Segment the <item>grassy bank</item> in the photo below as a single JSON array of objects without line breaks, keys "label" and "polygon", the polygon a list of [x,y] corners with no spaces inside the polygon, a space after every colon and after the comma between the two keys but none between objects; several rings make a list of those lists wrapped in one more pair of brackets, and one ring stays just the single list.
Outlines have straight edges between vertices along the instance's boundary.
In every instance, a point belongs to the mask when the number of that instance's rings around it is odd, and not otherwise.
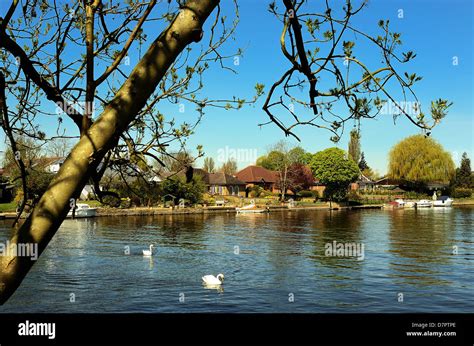
[{"label": "grassy bank", "polygon": [[17,207],[17,205],[15,202],[12,202],[8,203],[0,203],[0,213],[11,212],[15,212]]}]

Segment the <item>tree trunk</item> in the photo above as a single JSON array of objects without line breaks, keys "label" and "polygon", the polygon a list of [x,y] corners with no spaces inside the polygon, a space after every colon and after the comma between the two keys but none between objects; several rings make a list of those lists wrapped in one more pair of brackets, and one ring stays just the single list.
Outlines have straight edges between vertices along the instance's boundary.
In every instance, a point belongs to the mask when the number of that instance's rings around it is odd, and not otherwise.
[{"label": "tree trunk", "polygon": [[[100,116],[91,126],[70,153],[29,217],[21,227],[15,230],[10,242],[16,244],[38,244],[38,254],[42,253],[66,216],[74,199],[80,192],[108,150],[116,145],[120,135],[129,125],[143,107],[172,63],[188,44],[199,41],[202,36],[202,25],[210,14],[218,4],[220,0],[188,0],[170,25],[151,45],[146,53]],[[0,304],[4,303],[15,291],[34,263],[29,257],[3,256],[0,260]]]}]

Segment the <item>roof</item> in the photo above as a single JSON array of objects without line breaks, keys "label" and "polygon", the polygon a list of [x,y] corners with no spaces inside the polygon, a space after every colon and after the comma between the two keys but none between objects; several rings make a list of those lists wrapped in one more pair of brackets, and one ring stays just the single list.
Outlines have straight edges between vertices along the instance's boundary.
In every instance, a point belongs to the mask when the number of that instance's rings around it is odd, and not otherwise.
[{"label": "roof", "polygon": [[[204,170],[200,168],[193,168],[193,176],[199,176],[206,185],[245,185],[246,183],[231,175],[223,173],[209,173]],[[183,169],[176,173],[163,172],[157,176],[158,179],[154,181],[162,180],[166,179],[170,177],[178,177],[185,178],[185,170]]]},{"label": "roof", "polygon": [[376,185],[390,185],[395,186],[400,184],[400,181],[395,179],[392,179],[388,177],[382,177],[382,178],[376,181],[375,182]]},{"label": "roof", "polygon": [[369,178],[363,174],[361,173],[359,177],[358,182],[371,183],[376,183],[373,181]]},{"label": "roof", "polygon": [[278,172],[266,169],[266,168],[258,166],[249,166],[236,173],[236,176],[238,179],[247,183],[258,183],[263,181],[267,183],[273,183],[277,182],[278,178]]},{"label": "roof", "polygon": [[245,185],[246,183],[231,175],[223,173],[207,173],[207,177],[208,179],[207,183],[210,185]]},{"label": "roof", "polygon": [[203,182],[207,184],[209,184],[209,173],[204,170],[200,168],[193,168],[193,176],[200,176]]}]

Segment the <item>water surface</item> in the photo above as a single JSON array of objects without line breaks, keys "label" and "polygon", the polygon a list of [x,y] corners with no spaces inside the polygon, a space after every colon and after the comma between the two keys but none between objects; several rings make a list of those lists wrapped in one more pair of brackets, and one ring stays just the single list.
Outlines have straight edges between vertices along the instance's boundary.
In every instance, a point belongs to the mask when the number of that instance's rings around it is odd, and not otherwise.
[{"label": "water surface", "polygon": [[[286,211],[256,215],[217,214],[213,215],[184,215],[144,217],[107,217],[84,220],[66,220],[18,290],[4,306],[0,306],[0,312],[312,312],[474,312],[474,208],[457,207],[449,209],[410,210],[310,211]],[[352,257],[328,257],[325,253],[325,244],[334,242],[364,244],[365,257],[362,261]],[[205,288],[201,282],[202,275],[222,273],[226,276],[222,290]],[[0,240],[5,241],[8,235],[8,221],[0,224]],[[155,255],[151,258],[144,258],[141,251],[155,244]]]}]

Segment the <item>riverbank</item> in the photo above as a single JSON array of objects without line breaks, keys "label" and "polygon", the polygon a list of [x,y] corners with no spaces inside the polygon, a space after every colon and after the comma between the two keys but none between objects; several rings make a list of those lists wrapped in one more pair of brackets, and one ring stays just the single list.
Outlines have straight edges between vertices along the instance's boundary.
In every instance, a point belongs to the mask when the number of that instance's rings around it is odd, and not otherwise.
[{"label": "riverbank", "polygon": [[[193,208],[187,207],[183,208],[141,207],[136,207],[124,209],[119,208],[101,207],[97,207],[97,217],[126,216],[138,216],[161,215],[199,214],[226,213],[236,213],[236,207],[226,206],[211,206],[207,207],[199,207]],[[325,203],[312,206],[308,205],[291,207],[291,208],[286,205],[275,205],[267,207],[268,212],[287,211],[320,210],[330,210],[329,203]],[[334,210],[344,210],[373,209],[382,209],[384,204],[371,204],[347,206],[333,203],[332,208]],[[452,206],[474,206],[474,199],[467,199],[465,200],[455,200]],[[15,212],[4,212],[0,214],[0,219],[13,219],[17,216]]]},{"label": "riverbank", "polygon": [[[227,207],[221,206],[217,207],[211,206],[212,207],[188,208],[190,207],[180,208],[139,207],[125,209],[115,208],[97,208],[97,217],[126,216],[138,216],[161,215],[199,214],[228,213],[236,213],[236,207]],[[277,206],[268,206],[267,208],[268,212],[287,211],[314,210],[329,210],[329,203],[312,206],[297,206],[289,208],[287,205]],[[333,203],[332,210],[347,209],[379,209],[383,206],[373,204],[369,205],[353,206],[340,206]],[[12,212],[0,214],[0,219],[14,219],[17,215]]]}]

